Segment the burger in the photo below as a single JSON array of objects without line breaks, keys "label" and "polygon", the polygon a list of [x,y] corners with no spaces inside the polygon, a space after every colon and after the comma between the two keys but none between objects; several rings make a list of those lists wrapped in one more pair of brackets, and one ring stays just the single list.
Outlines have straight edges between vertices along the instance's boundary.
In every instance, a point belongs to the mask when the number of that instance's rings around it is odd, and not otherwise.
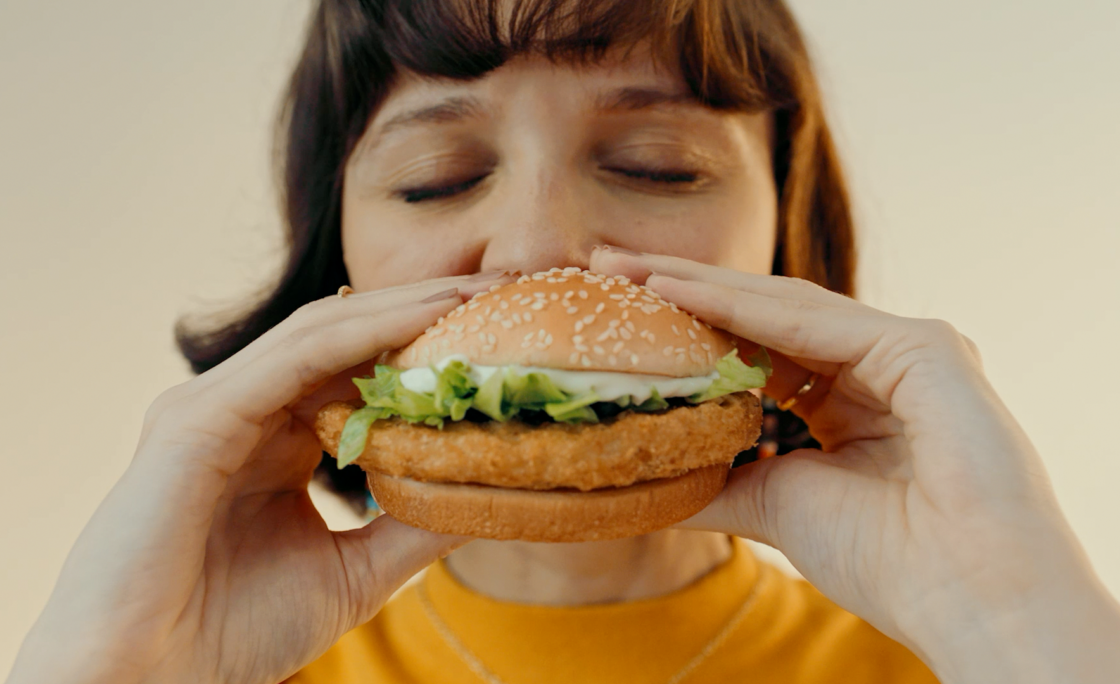
[{"label": "burger", "polygon": [[379,357],[371,377],[354,378],[362,401],[330,403],[319,411],[315,428],[324,450],[336,457],[340,468],[354,462],[366,472],[373,497],[383,510],[412,526],[440,532],[495,539],[562,542],[608,539],[642,534],[669,526],[697,513],[721,491],[736,455],[753,445],[761,432],[761,407],[751,390],[764,386],[771,369],[764,349],[742,360],[735,337],[707,325],[648,288],[629,281],[568,267],[534,274],[478,294],[443,317],[406,348]]}]

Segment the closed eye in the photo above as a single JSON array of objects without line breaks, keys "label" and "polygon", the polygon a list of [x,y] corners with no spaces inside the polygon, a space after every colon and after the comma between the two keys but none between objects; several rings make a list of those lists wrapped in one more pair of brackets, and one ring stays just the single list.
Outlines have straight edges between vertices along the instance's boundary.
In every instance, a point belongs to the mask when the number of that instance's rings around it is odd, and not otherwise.
[{"label": "closed eye", "polygon": [[486,178],[488,174],[484,174],[473,178],[452,184],[415,188],[408,188],[395,191],[395,195],[402,199],[407,203],[417,203],[432,200],[448,198],[470,190]]},{"label": "closed eye", "polygon": [[627,178],[663,184],[687,184],[697,182],[700,178],[699,174],[692,172],[680,170],[666,170],[638,169],[618,167],[605,167],[605,170],[622,175]]}]

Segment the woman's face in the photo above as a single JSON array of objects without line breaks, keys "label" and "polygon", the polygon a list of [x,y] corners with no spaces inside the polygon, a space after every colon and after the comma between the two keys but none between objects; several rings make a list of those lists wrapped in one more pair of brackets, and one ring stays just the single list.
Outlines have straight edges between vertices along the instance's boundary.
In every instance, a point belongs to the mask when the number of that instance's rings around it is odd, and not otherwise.
[{"label": "woman's face", "polygon": [[407,75],[399,79],[358,144],[345,170],[342,221],[343,252],[353,287],[368,290],[427,278],[505,269],[529,273],[554,267],[587,266],[593,246],[607,244],[644,252],[667,254],[750,272],[768,273],[774,253],[777,209],[771,163],[769,115],[715,112],[691,100],[682,77],[657,67],[648,55],[635,50],[629,58],[612,57],[590,66],[558,65],[538,57],[517,58],[472,83]]}]

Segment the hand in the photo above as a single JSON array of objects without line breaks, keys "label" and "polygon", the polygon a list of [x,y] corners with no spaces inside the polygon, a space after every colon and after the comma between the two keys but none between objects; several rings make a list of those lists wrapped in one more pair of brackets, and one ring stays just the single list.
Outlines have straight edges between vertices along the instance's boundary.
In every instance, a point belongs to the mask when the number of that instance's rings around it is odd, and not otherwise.
[{"label": "hand", "polygon": [[276,684],[325,651],[345,632],[370,619],[405,579],[467,540],[413,529],[385,516],[359,530],[331,533],[312,505],[306,488],[322,452],[310,427],[317,408],[332,399],[358,396],[349,378],[369,370],[354,365],[410,342],[438,317],[475,292],[511,279],[501,276],[492,280],[457,277],[312,302],[216,368],[162,394],[148,410],[134,460],[87,525],[69,556],[47,606],[25,641],[12,673],[11,684],[29,682],[225,682]]},{"label": "hand", "polygon": [[[736,469],[719,499],[683,526],[727,532],[778,547],[808,580],[837,603],[913,649],[947,681],[1031,681],[1022,672],[1046,681],[1092,681],[1090,669],[1108,661],[1120,668],[1110,642],[1120,643],[1118,608],[1100,583],[1060,511],[1038,454],[984,377],[976,346],[944,322],[894,317],[802,280],[746,274],[669,257],[627,254],[607,248],[592,256],[591,270],[629,276],[711,324],[771,349],[776,371],[765,391],[780,401],[794,395],[814,372],[821,377],[792,410],[806,421],[822,450],[804,449]],[[1081,643],[1063,659],[1050,635],[1065,629]],[[1016,669],[1016,676],[1002,679],[1004,665]],[[967,663],[975,655],[986,663]]]}]

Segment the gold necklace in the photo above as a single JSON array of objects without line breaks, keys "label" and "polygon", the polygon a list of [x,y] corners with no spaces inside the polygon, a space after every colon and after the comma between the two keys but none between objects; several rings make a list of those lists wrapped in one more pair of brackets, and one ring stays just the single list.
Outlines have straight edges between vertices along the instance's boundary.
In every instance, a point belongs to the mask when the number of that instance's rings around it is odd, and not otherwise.
[{"label": "gold necklace", "polygon": [[[671,677],[667,680],[666,684],[679,684],[683,681],[721,646],[750,611],[759,593],[759,587],[769,578],[769,567],[760,563],[758,577],[736,612],[730,617],[720,631],[706,643],[696,655]],[[507,683],[486,667],[474,653],[466,647],[437,612],[426,589],[425,581],[421,580],[417,585],[417,592],[421,606],[430,622],[447,645],[467,666],[480,679],[488,684],[505,684]]]}]

